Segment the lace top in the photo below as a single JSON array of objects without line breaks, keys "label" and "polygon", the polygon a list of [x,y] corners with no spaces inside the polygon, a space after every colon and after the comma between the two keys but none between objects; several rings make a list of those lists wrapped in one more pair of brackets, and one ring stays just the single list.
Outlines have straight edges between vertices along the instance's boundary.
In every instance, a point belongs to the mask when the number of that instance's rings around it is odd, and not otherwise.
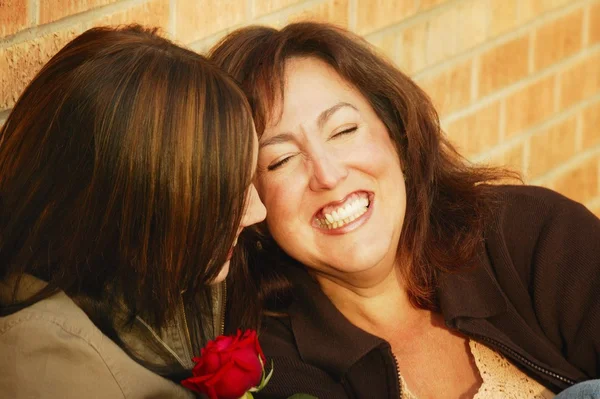
[{"label": "lace top", "polygon": [[[469,343],[470,349],[473,356],[482,379],[482,383],[473,399],[549,399],[555,396],[552,392],[525,374],[500,354],[480,343],[470,340]],[[405,381],[401,375],[402,397],[406,399],[419,399],[410,390],[407,386]]]}]

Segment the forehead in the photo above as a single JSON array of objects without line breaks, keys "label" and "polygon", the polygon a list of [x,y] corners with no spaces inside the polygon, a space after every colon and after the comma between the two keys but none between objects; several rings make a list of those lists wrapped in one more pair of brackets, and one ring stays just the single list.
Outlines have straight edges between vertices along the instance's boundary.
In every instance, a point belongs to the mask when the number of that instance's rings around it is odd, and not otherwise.
[{"label": "forehead", "polygon": [[351,102],[355,105],[366,101],[354,87],[346,81],[330,66],[320,59],[312,57],[293,57],[286,61],[284,78],[283,103],[279,100],[275,102],[272,116],[267,124],[267,128],[284,125],[291,121],[289,119],[299,120],[314,119],[319,113],[337,103],[343,101]]}]

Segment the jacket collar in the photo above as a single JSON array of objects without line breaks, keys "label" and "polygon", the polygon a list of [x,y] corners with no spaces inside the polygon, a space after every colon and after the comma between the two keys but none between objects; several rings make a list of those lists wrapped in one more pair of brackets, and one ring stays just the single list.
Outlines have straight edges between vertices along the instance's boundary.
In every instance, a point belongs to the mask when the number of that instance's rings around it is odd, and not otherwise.
[{"label": "jacket collar", "polygon": [[301,357],[305,362],[341,376],[355,363],[362,357],[375,348],[385,344],[385,341],[358,328],[348,321],[323,292],[317,282],[303,269],[299,267],[289,267],[286,273],[294,285],[295,300],[288,309],[297,346]]},{"label": "jacket collar", "polygon": [[[301,267],[291,266],[284,271],[294,286],[295,299],[288,309],[294,335],[301,358],[306,362],[333,373],[342,376],[360,359],[373,349],[380,347],[390,347],[386,341],[368,333],[349,322],[322,291],[316,281]],[[437,294],[441,310],[448,326],[454,326],[454,319],[461,317],[487,318],[505,311],[507,307],[506,302],[497,283],[493,277],[492,270],[486,256],[480,256],[478,264],[470,270],[458,273],[443,273],[439,276]]]},{"label": "jacket collar", "polygon": [[476,262],[471,268],[452,273],[439,273],[436,293],[441,312],[449,325],[457,318],[461,317],[478,318],[487,318],[506,311],[507,307],[506,300],[494,276],[492,267],[483,245],[477,256]]},{"label": "jacket collar", "polygon": [[[186,321],[183,315],[183,307],[175,315],[174,319],[159,330],[154,329],[139,316],[132,324],[128,322],[128,314],[123,307],[112,309],[117,322],[116,332],[120,340],[127,344],[130,351],[136,355],[138,359],[158,368],[167,367],[175,360],[183,369],[191,369],[194,365],[192,358],[198,353],[191,353],[192,345],[186,332]],[[45,287],[48,283],[29,274],[25,274],[19,280],[14,274],[0,281],[0,304],[8,304],[14,300],[22,301],[30,297]],[[202,318],[201,325],[205,327],[209,336],[216,336],[223,333],[222,328],[222,320],[225,309],[226,289],[224,283],[210,286],[211,302],[214,310],[206,316],[202,315],[196,316]],[[87,302],[81,298],[70,298],[80,308]],[[142,335],[155,343],[156,349],[149,346],[148,341],[141,339]],[[166,353],[170,356],[165,358]]]}]

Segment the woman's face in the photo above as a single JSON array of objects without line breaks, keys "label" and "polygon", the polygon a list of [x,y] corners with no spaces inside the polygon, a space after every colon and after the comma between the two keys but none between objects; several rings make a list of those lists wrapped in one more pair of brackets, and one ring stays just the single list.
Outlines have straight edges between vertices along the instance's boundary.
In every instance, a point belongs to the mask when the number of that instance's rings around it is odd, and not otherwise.
[{"label": "woman's face", "polygon": [[[237,232],[235,240],[228,254],[228,259],[215,279],[211,282],[212,284],[224,281],[228,274],[230,263],[234,248],[237,243],[237,239],[244,228],[262,221],[265,220],[266,210],[258,195],[257,191],[254,184],[251,184],[246,193],[246,204],[239,228]],[[255,131],[254,136],[253,155],[252,166],[254,170],[256,169],[258,153],[258,141]]]},{"label": "woman's face", "polygon": [[378,266],[391,267],[394,263],[405,212],[406,198],[404,181],[399,158],[386,128],[365,98],[325,63],[315,58],[291,58],[286,65],[284,103],[277,106],[274,115],[281,111],[281,119],[269,122],[260,142],[257,183],[257,189],[268,211],[267,222],[270,232],[279,245],[291,256],[318,273],[339,277],[355,273],[375,271]]}]

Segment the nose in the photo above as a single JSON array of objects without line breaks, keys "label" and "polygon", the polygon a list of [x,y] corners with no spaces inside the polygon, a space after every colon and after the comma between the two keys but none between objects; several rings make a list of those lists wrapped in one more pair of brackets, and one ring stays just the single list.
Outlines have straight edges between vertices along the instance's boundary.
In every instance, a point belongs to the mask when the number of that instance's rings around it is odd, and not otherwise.
[{"label": "nose", "polygon": [[316,191],[330,190],[335,187],[348,176],[348,171],[344,164],[333,155],[323,152],[312,159],[312,175],[310,179],[309,186],[311,190]]},{"label": "nose", "polygon": [[260,199],[254,184],[251,184],[249,188],[248,197],[246,207],[244,214],[242,218],[241,227],[243,228],[260,222],[264,220],[266,216],[266,209],[261,200]]}]

